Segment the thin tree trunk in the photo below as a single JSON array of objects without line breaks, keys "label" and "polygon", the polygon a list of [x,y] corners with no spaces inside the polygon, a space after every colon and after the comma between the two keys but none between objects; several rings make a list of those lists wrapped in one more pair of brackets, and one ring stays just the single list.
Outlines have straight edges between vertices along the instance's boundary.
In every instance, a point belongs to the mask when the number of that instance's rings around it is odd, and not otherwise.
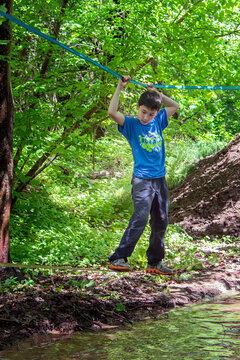
[{"label": "thin tree trunk", "polygon": [[[10,257],[9,250],[9,227],[11,203],[11,193],[13,177],[13,152],[12,148],[13,138],[13,104],[10,80],[10,67],[9,63],[11,47],[11,29],[8,21],[4,21],[0,27],[0,32],[1,40],[7,41],[7,44],[0,45],[0,53],[1,57],[0,64],[0,262],[6,263],[9,262]],[[4,1],[0,1],[0,5],[4,5],[8,8],[8,13],[12,13],[12,0],[8,0]]]}]

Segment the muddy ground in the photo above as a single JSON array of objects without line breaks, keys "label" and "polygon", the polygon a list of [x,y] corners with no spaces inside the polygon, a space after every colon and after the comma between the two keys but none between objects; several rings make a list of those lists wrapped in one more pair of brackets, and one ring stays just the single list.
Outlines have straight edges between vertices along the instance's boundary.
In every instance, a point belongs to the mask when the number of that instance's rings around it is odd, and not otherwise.
[{"label": "muddy ground", "polygon": [[0,350],[4,349],[17,341],[36,334],[68,334],[85,329],[101,330],[113,326],[123,326],[144,318],[153,317],[162,313],[166,313],[171,308],[189,305],[199,302],[207,297],[211,298],[223,294],[228,294],[229,290],[240,291],[240,261],[237,255],[226,255],[226,249],[217,252],[218,263],[214,265],[203,261],[203,270],[195,271],[187,281],[186,279],[190,274],[179,271],[170,277],[164,277],[147,274],[143,271],[135,271],[127,273],[120,273],[110,272],[105,269],[100,269],[96,271],[83,271],[78,275],[62,274],[50,276],[39,275],[36,279],[33,287],[9,292],[0,295]]},{"label": "muddy ground", "polygon": [[[50,276],[38,275],[34,280],[32,287],[24,288],[11,288],[8,292],[0,294],[0,351],[18,340],[37,334],[67,334],[85,329],[104,329],[113,326],[123,326],[145,317],[153,317],[174,307],[190,305],[206,298],[228,293],[232,290],[240,292],[240,244],[238,239],[240,232],[240,135],[231,144],[214,155],[200,161],[193,172],[188,176],[186,180],[171,193],[171,200],[170,223],[180,225],[196,239],[206,235],[210,237],[228,235],[235,237],[235,241],[224,247],[220,247],[216,252],[217,259],[215,264],[209,264],[207,250],[201,248],[201,240],[198,241],[199,248],[206,253],[206,259],[200,257],[204,269],[190,273],[180,270],[170,277],[157,276],[146,274],[142,271],[136,271],[120,274],[101,269],[94,271],[81,271],[78,275],[62,274]],[[0,282],[9,275],[0,268]],[[10,276],[20,276],[19,272]]]},{"label": "muddy ground", "polygon": [[189,175],[182,184],[181,184],[171,192],[171,203],[169,220],[171,224],[181,225],[186,231],[194,236],[202,237],[207,235],[211,237],[227,235],[240,238],[240,134],[230,144],[213,155],[203,159],[198,162],[195,169]]}]

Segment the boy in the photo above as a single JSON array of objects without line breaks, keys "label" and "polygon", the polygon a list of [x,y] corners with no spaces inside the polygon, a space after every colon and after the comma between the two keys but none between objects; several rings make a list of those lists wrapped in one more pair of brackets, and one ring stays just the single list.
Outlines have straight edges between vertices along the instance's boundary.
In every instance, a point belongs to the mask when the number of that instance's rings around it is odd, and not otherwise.
[{"label": "boy", "polygon": [[[132,181],[132,194],[134,205],[134,212],[131,218],[118,247],[115,251],[109,258],[110,263],[109,268],[113,270],[122,271],[129,271],[130,267],[127,263],[127,259],[132,253],[136,244],[147,225],[149,213],[150,213],[150,219],[151,233],[149,241],[149,247],[147,251],[148,264],[146,272],[151,273],[169,275],[173,272],[162,264],[162,260],[164,257],[164,238],[168,223],[168,190],[165,178],[165,152],[163,134],[163,130],[168,126],[168,118],[176,112],[179,106],[176,102],[158,92],[154,89],[152,83],[148,84],[148,90],[142,94],[137,104],[138,114],[136,118],[125,116],[118,112],[118,106],[120,93],[131,80],[127,76],[119,80],[118,85],[109,105],[108,113],[113,120],[117,122],[119,132],[125,136],[131,146],[134,162],[134,169]],[[160,110],[162,102],[166,108]]]}]

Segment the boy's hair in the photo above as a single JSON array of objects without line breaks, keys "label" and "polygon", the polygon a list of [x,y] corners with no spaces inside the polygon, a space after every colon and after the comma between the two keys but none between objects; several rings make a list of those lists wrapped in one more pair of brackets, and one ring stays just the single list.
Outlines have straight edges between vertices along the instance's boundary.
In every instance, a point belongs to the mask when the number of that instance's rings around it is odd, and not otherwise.
[{"label": "boy's hair", "polygon": [[143,105],[151,109],[152,110],[160,110],[162,102],[162,95],[159,93],[155,91],[153,91],[147,90],[149,91],[145,91],[140,97],[138,102],[139,106]]}]

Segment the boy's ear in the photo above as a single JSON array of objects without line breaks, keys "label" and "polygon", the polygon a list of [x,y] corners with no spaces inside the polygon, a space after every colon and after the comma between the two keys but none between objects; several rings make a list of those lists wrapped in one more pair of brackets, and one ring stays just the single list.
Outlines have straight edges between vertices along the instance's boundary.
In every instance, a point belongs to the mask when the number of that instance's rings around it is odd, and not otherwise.
[{"label": "boy's ear", "polygon": [[137,110],[139,110],[139,106],[140,107],[138,102],[137,105]]}]

